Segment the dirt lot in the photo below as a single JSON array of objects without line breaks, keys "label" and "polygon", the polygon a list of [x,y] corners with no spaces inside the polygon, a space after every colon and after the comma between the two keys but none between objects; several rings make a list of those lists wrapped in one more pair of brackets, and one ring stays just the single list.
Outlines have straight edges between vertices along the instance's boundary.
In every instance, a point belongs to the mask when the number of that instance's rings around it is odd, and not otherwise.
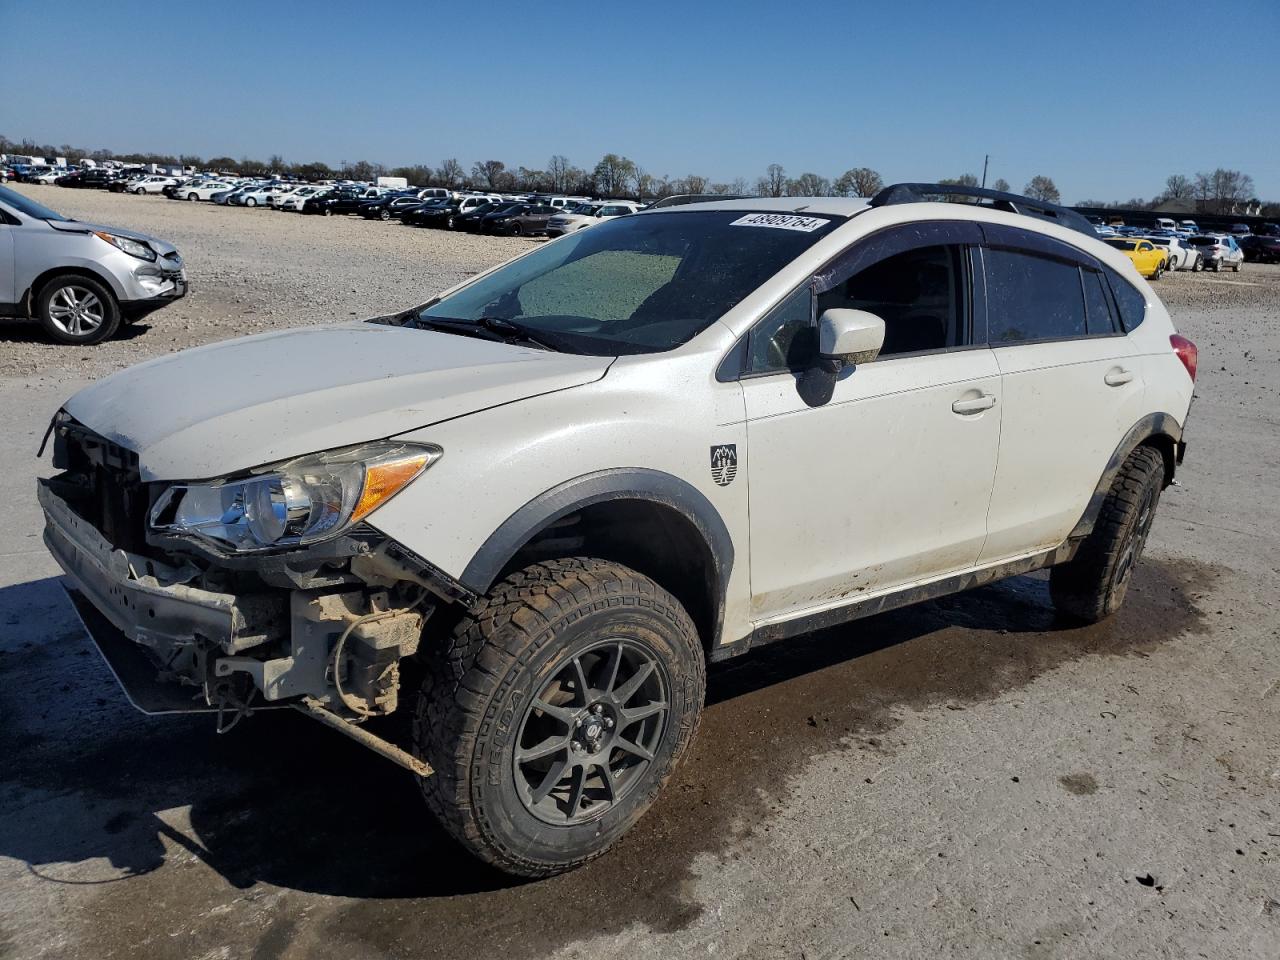
[{"label": "dirt lot", "polygon": [[529,242],[473,239],[385,225],[30,187],[44,201],[76,217],[142,228],[175,241],[188,259],[195,292],[130,339],[90,350],[47,346],[23,330],[0,339],[1,493],[8,508],[0,562],[0,958],[106,958],[661,957],[1277,957],[1280,936],[1280,269],[1249,267],[1239,275],[1175,275],[1158,284],[1181,329],[1201,345],[1201,371],[1180,485],[1165,492],[1146,557],[1122,613],[1103,626],[1071,628],[1053,618],[1042,579],[1029,576],[784,644],[712,671],[707,714],[690,759],[641,826],[602,861],[553,881],[517,885],[472,863],[433,827],[405,773],[299,716],[268,713],[219,738],[208,719],[144,718],[129,707],[76,625],[39,538],[32,456],[50,414],[84,379],[176,347],[279,325],[347,318],[407,305]]}]

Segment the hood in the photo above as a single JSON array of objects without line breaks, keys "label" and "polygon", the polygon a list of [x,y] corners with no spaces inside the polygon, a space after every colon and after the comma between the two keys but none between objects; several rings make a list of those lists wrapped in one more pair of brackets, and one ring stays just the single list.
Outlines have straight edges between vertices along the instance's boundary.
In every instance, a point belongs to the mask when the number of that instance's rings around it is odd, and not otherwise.
[{"label": "hood", "polygon": [[81,233],[104,232],[147,243],[154,250],[162,256],[175,252],[176,248],[172,244],[147,234],[119,227],[88,223],[75,220],[60,221],[47,219],[46,223],[55,230],[68,233]]},{"label": "hood", "polygon": [[613,358],[564,354],[445,333],[371,323],[350,323],[277,332],[213,344],[145,362],[106,378],[74,395],[64,409],[84,426],[138,454],[143,480],[207,479],[299,455],[384,438],[510,402],[593,382],[605,374]]}]

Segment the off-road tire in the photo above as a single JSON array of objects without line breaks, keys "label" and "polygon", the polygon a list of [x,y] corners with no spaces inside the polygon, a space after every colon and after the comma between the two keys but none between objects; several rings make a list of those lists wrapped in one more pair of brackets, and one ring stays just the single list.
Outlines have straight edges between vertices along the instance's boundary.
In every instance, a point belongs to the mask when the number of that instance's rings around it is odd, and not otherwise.
[{"label": "off-road tire", "polygon": [[[78,274],[64,274],[51,277],[41,288],[35,299],[36,318],[50,338],[60,343],[78,345],[90,345],[99,343],[113,336],[121,325],[121,310],[114,294],[103,282]],[[73,334],[62,328],[54,318],[54,299],[64,288],[79,291],[75,296],[79,299],[84,292],[92,294],[97,300],[102,321],[90,331],[79,334]]]},{"label": "off-road tire", "polygon": [[[601,855],[643,816],[694,737],[705,694],[705,664],[698,633],[680,602],[651,580],[622,565],[593,558],[567,558],[533,564],[506,577],[452,630],[442,649],[426,656],[424,680],[414,716],[413,745],[435,772],[420,782],[426,803],[447,831],[476,856],[508,873],[535,879],[575,868]],[[581,653],[615,637],[644,646],[664,672],[668,702],[665,725],[643,777],[594,819],[582,823],[551,825],[533,815],[518,791],[514,755],[531,702],[547,682]]]},{"label": "off-road tire", "polygon": [[1124,462],[1103,502],[1094,526],[1071,561],[1053,568],[1050,575],[1050,594],[1056,610],[1072,618],[1089,623],[1096,622],[1114,613],[1123,602],[1134,568],[1140,559],[1158,503],[1164,480],[1163,456],[1151,446],[1138,446]]}]

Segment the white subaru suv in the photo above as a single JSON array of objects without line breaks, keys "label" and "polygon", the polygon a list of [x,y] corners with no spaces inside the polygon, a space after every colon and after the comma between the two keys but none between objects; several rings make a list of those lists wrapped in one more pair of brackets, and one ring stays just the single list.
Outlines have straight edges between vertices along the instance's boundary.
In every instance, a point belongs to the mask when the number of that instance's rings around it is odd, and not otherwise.
[{"label": "white subaru suv", "polygon": [[[1197,357],[1147,283],[1075,213],[1014,195],[910,183],[865,199],[741,199],[655,209],[576,232],[468,280],[422,306],[371,321],[264,334],[163,357],[111,376],[72,397],[50,425],[57,476],[40,482],[47,545],[63,568],[74,605],[134,704],[149,712],[213,710],[221,728],[268,707],[297,708],[413,771],[434,814],[472,852],[513,874],[543,877],[597,857],[645,812],[696,734],[708,663],[843,621],[1049,566],[1052,603],[1066,616],[1094,622],[1120,606],[1164,488],[1180,463]],[[379,717],[409,710],[413,728],[398,741]],[[934,202],[943,193],[981,202]]]}]

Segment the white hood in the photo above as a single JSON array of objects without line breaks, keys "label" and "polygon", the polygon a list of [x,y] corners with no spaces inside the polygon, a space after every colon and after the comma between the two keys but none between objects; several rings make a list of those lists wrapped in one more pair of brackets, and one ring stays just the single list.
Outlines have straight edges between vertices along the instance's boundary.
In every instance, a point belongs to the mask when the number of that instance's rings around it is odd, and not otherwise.
[{"label": "white hood", "polygon": [[276,332],[209,345],[152,360],[113,375],[77,393],[64,408],[85,427],[139,454],[143,480],[207,479],[302,454],[384,438],[513,401],[593,382],[604,375],[613,358],[564,354],[444,333],[367,322]]}]

